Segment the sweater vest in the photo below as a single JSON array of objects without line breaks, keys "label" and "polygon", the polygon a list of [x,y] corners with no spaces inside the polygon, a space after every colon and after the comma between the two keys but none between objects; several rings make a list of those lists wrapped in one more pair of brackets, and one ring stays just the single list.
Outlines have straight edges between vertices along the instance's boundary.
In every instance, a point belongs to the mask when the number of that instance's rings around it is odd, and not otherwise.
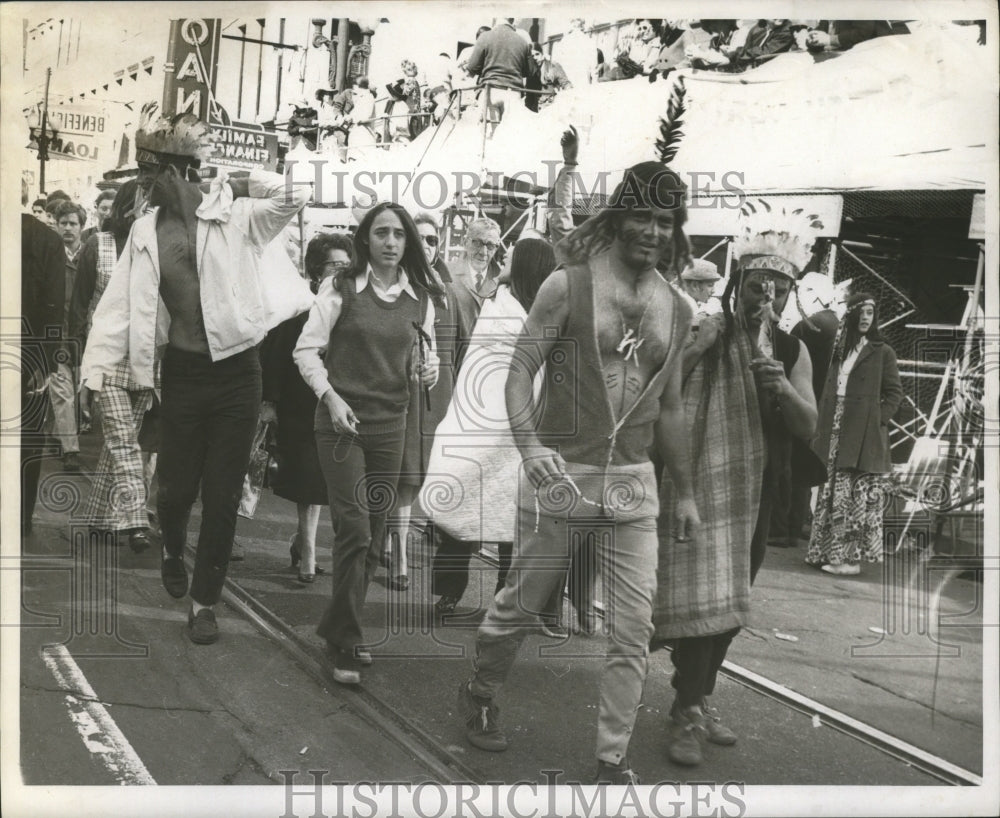
[{"label": "sweater vest", "polygon": [[666,334],[670,344],[665,361],[630,408],[616,420],[607,394],[596,332],[593,273],[588,265],[566,267],[568,290],[568,319],[545,363],[545,380],[538,436],[543,445],[555,449],[569,462],[601,467],[634,465],[648,462],[663,390],[673,368],[680,365],[680,356],[690,324],[691,311],[677,292],[664,281],[663,286],[672,299],[672,325]]},{"label": "sweater vest", "polygon": [[422,326],[427,311],[427,295],[421,291],[417,302],[404,292],[393,302],[384,301],[376,295],[371,283],[358,294],[352,277],[342,283],[342,309],[331,331],[326,356],[328,379],[335,392],[346,401],[358,418],[360,431],[370,433],[394,431],[404,427],[409,398],[409,381],[414,366],[418,336],[414,323]]}]

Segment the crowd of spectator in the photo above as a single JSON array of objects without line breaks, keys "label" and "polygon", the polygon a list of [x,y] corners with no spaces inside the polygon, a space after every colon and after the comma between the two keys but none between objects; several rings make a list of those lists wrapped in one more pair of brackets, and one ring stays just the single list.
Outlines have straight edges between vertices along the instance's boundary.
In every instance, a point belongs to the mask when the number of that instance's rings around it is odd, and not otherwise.
[{"label": "crowd of spectator", "polygon": [[794,51],[812,53],[817,60],[877,37],[909,33],[905,22],[878,20],[705,19],[701,20],[636,19],[618,31],[613,54],[605,55],[582,18],[573,18],[564,34],[544,44],[532,41],[531,34],[515,25],[515,18],[506,18],[493,27],[480,26],[469,44],[462,45],[454,57],[445,50],[421,67],[407,57],[400,61],[398,78],[381,89],[370,89],[367,76],[352,79],[352,87],[339,93],[323,89],[316,93],[317,107],[302,99],[287,118],[293,148],[301,143],[311,150],[332,152],[344,159],[357,158],[372,145],[408,142],[446,117],[458,119],[471,110],[493,128],[513,105],[538,112],[564,90],[596,83],[643,78],[651,83],[680,68],[737,74],[759,66],[780,54]]}]

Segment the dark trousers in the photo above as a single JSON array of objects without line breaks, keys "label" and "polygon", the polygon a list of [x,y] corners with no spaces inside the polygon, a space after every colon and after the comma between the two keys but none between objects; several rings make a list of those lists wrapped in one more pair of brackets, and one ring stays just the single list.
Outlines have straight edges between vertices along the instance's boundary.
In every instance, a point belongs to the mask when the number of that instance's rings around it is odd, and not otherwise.
[{"label": "dark trousers", "polygon": [[[432,594],[439,596],[447,596],[459,599],[463,596],[468,585],[470,572],[470,565],[473,554],[478,552],[480,543],[456,539],[436,526],[434,532],[437,545],[432,562]],[[504,586],[511,564],[513,544],[510,542],[498,543],[498,572],[494,594]]]},{"label": "dark trousers", "polygon": [[334,432],[324,403],[317,408],[315,434],[320,464],[325,478],[334,533],[332,597],[317,627],[317,633],[343,654],[339,666],[350,667],[354,660],[354,648],[362,643],[361,615],[370,582],[379,564],[384,542],[387,516],[394,508],[405,437],[405,422],[398,430],[383,433],[339,434]]},{"label": "dark trousers", "polygon": [[48,408],[48,389],[33,394],[28,391],[33,379],[39,382],[44,374],[40,368],[32,365],[32,356],[22,355],[20,416],[21,530],[24,535],[32,531],[32,519],[36,503],[38,486],[46,436],[44,430],[44,422]]},{"label": "dark trousers", "polygon": [[[680,638],[674,641],[671,657],[675,670],[671,684],[677,692],[676,705],[682,708],[701,703],[702,699],[713,693],[717,676],[732,641],[741,629],[735,628],[723,633],[697,637]],[[751,586],[764,560],[770,525],[772,498],[765,478],[757,521],[750,547],[750,580]]]},{"label": "dark trousers", "polygon": [[220,599],[233,543],[238,509],[258,419],[261,396],[261,375],[258,351],[255,347],[214,363],[207,354],[187,352],[168,347],[162,363],[161,443],[157,462],[158,512],[164,548],[170,556],[179,557],[183,554],[191,508],[201,488],[202,516],[190,594],[192,599],[202,605],[214,605]]},{"label": "dark trousers", "polygon": [[[478,551],[479,543],[459,540],[439,529],[435,530],[437,546],[432,563],[432,594],[440,596],[448,596],[460,599],[465,593],[469,580],[471,557]],[[592,537],[570,554],[570,562],[565,581],[556,588],[542,610],[541,617],[546,620],[559,620],[563,591],[568,587],[571,602],[578,611],[590,611],[593,601],[597,567],[596,547]],[[499,563],[494,595],[505,586],[512,559],[513,543],[498,543]]]}]

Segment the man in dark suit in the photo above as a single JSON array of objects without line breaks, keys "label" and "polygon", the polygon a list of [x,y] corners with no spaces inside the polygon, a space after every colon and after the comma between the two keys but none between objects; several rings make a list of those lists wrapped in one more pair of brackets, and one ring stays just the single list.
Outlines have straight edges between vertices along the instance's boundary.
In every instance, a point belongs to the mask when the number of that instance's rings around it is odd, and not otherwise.
[{"label": "man in dark suit", "polygon": [[809,32],[806,37],[806,46],[811,51],[842,51],[850,49],[857,44],[877,37],[909,33],[909,29],[904,23],[885,20],[822,20],[817,27]]},{"label": "man in dark suit", "polygon": [[58,234],[32,215],[22,214],[22,259],[21,282],[22,315],[21,330],[21,411],[20,415],[22,512],[21,522],[22,536],[31,533],[45,435],[42,429],[47,407],[47,379],[57,366],[56,353],[61,347],[61,333],[65,300],[66,256],[63,243]]}]

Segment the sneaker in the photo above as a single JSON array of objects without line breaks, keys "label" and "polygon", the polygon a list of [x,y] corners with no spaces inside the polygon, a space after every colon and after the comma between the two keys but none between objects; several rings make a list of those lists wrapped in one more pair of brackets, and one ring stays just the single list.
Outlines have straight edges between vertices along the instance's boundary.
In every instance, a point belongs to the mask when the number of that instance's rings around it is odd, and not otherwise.
[{"label": "sneaker", "polygon": [[860,574],[861,570],[859,564],[854,564],[846,563],[844,564],[827,564],[822,566],[821,570],[831,574],[846,576],[852,576]]},{"label": "sneaker", "polygon": [[703,755],[701,742],[706,730],[704,723],[705,719],[700,707],[696,705],[682,709],[675,706],[671,711],[672,721],[668,738],[668,758],[675,763],[685,766],[696,766],[702,763]]},{"label": "sneaker", "polygon": [[68,452],[63,457],[63,471],[70,473],[78,473],[82,471],[82,465],[77,452]]},{"label": "sneaker", "polygon": [[196,644],[211,644],[217,641],[219,637],[219,632],[214,612],[209,608],[203,608],[195,615],[193,608],[189,611],[188,626],[188,635],[191,641]]},{"label": "sneaker", "polygon": [[357,670],[334,666],[333,671],[333,677],[336,682],[347,685],[360,685],[361,679],[360,672]]},{"label": "sneaker", "polygon": [[638,776],[629,766],[626,758],[619,763],[615,764],[598,759],[598,766],[593,784],[600,785],[606,784],[613,785],[631,785],[636,786],[640,784],[640,780]]},{"label": "sneaker", "polygon": [[474,746],[490,752],[498,752],[506,750],[508,746],[508,740],[499,725],[498,720],[499,709],[492,700],[474,696],[471,691],[470,682],[466,681],[461,684],[458,695],[458,706],[466,725],[466,738]]},{"label": "sneaker", "polygon": [[327,641],[325,652],[332,662],[333,666],[332,674],[335,681],[341,684],[350,685],[361,685],[361,676],[358,667],[364,663],[361,654],[367,652],[357,649],[353,656]]},{"label": "sneaker", "polygon": [[712,743],[723,746],[731,746],[737,742],[737,736],[730,728],[722,724],[721,717],[717,708],[708,706],[707,701],[702,701],[702,711],[705,717],[704,724],[707,740]]},{"label": "sneaker", "polygon": [[457,597],[445,595],[440,598],[434,605],[434,613],[439,616],[453,613],[455,610],[460,599]]},{"label": "sneaker", "polygon": [[161,579],[164,587],[171,596],[178,599],[184,597],[188,590],[188,577],[183,558],[178,557],[162,558],[161,565]]}]

